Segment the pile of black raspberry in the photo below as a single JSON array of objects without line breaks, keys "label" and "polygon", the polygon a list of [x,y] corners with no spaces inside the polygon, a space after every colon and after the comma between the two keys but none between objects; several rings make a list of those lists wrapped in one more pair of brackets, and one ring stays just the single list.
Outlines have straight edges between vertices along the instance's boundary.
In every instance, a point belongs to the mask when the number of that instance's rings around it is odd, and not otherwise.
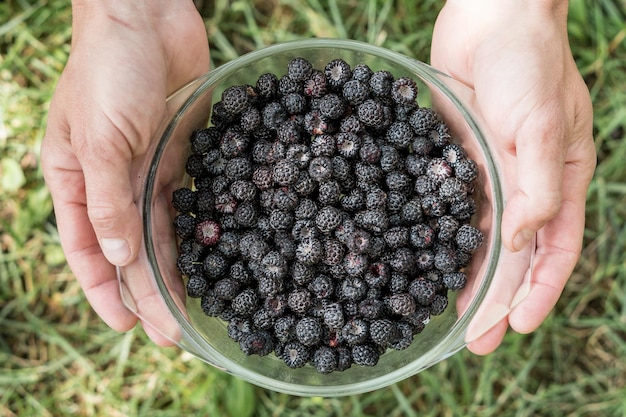
[{"label": "pile of black raspberry", "polygon": [[374,366],[386,349],[406,349],[433,316],[442,314],[448,303],[448,292],[463,289],[467,280],[464,270],[483,240],[483,233],[469,223],[477,208],[472,192],[479,171],[462,146],[454,142],[448,127],[432,109],[418,106],[416,81],[360,64],[353,67],[339,58],[318,69],[301,56],[289,62],[285,75],[262,74],[253,85],[229,86],[212,108],[211,127],[193,132],[186,170],[193,179],[193,187],[175,190],[172,203],[178,214],[173,223],[180,241],[178,267],[186,282],[188,296],[198,298],[205,314],[227,321],[228,334],[246,354],[267,355],[273,353],[293,369],[310,364],[322,373],[345,370],[352,365]]}]

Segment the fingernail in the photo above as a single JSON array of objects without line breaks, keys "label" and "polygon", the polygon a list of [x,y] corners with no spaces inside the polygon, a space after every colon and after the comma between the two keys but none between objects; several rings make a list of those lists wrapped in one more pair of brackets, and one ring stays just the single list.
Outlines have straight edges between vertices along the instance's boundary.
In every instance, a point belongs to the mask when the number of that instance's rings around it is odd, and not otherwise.
[{"label": "fingernail", "polygon": [[126,240],[121,239],[103,238],[101,241],[101,248],[105,256],[109,262],[115,265],[124,265],[128,259],[130,255],[130,251],[129,246]]},{"label": "fingernail", "polygon": [[524,248],[530,241],[534,235],[533,231],[529,229],[523,229],[514,237],[513,242],[513,246],[516,251],[518,251]]}]

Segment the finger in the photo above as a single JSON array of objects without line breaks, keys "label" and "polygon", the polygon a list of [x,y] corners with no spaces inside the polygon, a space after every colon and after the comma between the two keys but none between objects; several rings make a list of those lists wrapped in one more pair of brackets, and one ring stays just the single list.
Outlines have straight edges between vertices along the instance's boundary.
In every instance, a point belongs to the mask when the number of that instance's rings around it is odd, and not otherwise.
[{"label": "finger", "polygon": [[538,234],[537,247],[531,281],[531,287],[529,295],[511,312],[509,319],[512,328],[519,333],[528,333],[534,331],[543,321],[554,307],[560,296],[579,258],[583,241],[586,192],[590,177],[589,168],[572,163],[566,166],[564,186],[564,199],[559,214],[546,224]]},{"label": "finger", "polygon": [[112,135],[112,137],[95,140],[91,139],[85,140],[85,144],[77,153],[84,173],[87,208],[87,212],[96,237],[104,255],[111,264],[121,266],[126,265],[134,259],[140,244],[142,223],[138,207],[135,205],[131,177],[131,159],[132,152],[127,143],[126,139],[121,135]]},{"label": "finger", "polygon": [[501,343],[505,335],[508,328],[508,323],[506,318],[504,318],[477,339],[468,343],[467,348],[473,353],[479,355],[486,355],[493,352]]},{"label": "finger", "polygon": [[55,214],[61,241],[68,264],[76,277],[84,292],[87,299],[95,311],[107,325],[118,331],[126,331],[132,328],[137,320],[134,314],[125,308],[120,297],[119,286],[115,269],[102,254],[88,217],[83,191],[69,195],[64,192],[68,189],[82,190],[82,180],[78,178],[82,174],[78,172],[68,172],[57,169],[47,175],[46,180],[49,186],[54,203]]},{"label": "finger", "polygon": [[530,113],[518,131],[516,140],[517,172],[517,184],[512,185],[516,188],[512,196],[507,202],[502,221],[502,241],[509,250],[518,251],[525,247],[543,225],[557,214],[561,206],[563,173],[565,153],[564,139],[566,134],[565,118],[558,109],[550,109],[549,105],[541,107]]}]

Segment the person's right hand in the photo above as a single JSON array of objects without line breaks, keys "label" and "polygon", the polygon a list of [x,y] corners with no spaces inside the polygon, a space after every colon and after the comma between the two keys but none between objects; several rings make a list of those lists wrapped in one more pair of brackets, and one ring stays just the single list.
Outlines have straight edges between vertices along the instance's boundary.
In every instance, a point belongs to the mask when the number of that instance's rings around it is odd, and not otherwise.
[{"label": "person's right hand", "polygon": [[[133,327],[138,319],[122,304],[115,266],[126,266],[136,257],[142,237],[142,224],[138,208],[133,199],[133,184],[144,161],[146,151],[166,115],[166,98],[177,89],[209,70],[209,49],[205,26],[192,1],[147,0],[131,1],[73,1],[73,32],[70,58],[59,81],[48,115],[48,125],[42,148],[42,163],[45,179],[51,192],[61,241],[68,262],[95,311],[113,330],[126,331]],[[171,343],[152,330],[145,328],[149,335],[158,344],[166,345]]]},{"label": "person's right hand", "polygon": [[[475,353],[489,353],[500,344],[508,324],[518,332],[527,333],[536,329],[555,305],[580,255],[584,230],[586,193],[597,161],[592,134],[592,108],[588,91],[573,59],[567,36],[567,2],[562,0],[525,1],[521,0],[482,0],[478,1],[449,0],[438,17],[433,36],[431,64],[475,91],[476,103],[492,136],[492,147],[501,157],[505,180],[510,188],[502,221],[502,240],[508,249],[515,252],[525,247],[536,233],[537,246],[529,295],[508,314],[508,318],[467,347]],[[495,279],[507,280],[508,276],[500,276]]]}]

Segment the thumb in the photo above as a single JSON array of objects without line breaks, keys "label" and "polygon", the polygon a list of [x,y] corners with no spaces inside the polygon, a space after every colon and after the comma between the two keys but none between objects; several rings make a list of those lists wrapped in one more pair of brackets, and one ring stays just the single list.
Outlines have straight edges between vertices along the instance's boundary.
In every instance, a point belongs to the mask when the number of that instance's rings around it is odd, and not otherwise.
[{"label": "thumb", "polygon": [[516,139],[516,175],[517,183],[513,185],[514,192],[507,202],[502,221],[502,238],[505,245],[509,250],[518,251],[525,247],[539,230],[559,212],[561,206],[563,174],[565,155],[564,139],[566,130],[563,115],[557,114],[559,110],[548,111],[544,108],[539,108],[529,114],[517,132]]},{"label": "thumb", "polygon": [[91,140],[89,145],[80,157],[85,181],[85,188],[88,216],[101,248],[104,255],[110,263],[119,266],[124,266],[131,262],[135,257],[140,244],[142,231],[142,223],[139,209],[134,200],[133,187],[131,183],[131,152],[124,137],[116,141],[110,140]]}]

